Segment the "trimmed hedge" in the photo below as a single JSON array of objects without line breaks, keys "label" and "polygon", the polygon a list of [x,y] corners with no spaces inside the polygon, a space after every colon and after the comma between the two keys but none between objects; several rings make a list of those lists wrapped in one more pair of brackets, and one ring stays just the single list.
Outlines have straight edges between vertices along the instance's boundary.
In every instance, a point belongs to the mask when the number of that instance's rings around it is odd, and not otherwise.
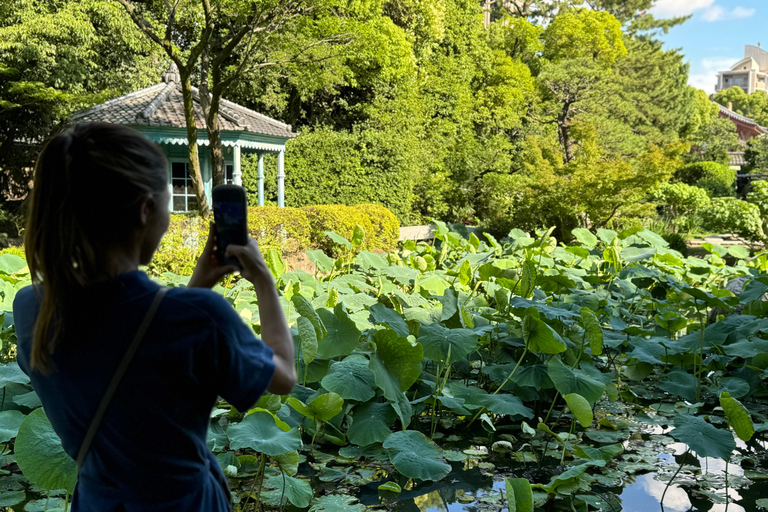
[{"label": "trimmed hedge", "polygon": [[[273,248],[284,254],[319,248],[334,253],[335,245],[323,232],[334,231],[350,240],[355,226],[359,224],[365,230],[366,240],[363,249],[377,249],[388,251],[396,246],[399,236],[399,224],[394,214],[385,207],[373,203],[354,206],[334,205],[318,205],[299,208],[281,208],[274,206],[248,207],[248,227],[250,236],[257,240],[264,254]],[[169,228],[148,268],[150,272],[158,275],[167,272],[188,276],[192,274],[199,256],[203,250],[208,236],[208,223],[198,216],[191,214],[172,215]]]}]

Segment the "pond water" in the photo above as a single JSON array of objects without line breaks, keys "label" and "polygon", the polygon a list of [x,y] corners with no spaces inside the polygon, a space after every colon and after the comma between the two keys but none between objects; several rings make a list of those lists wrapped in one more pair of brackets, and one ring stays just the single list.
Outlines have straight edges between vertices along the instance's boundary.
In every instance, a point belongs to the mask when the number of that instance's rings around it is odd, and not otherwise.
[{"label": "pond water", "polygon": [[[616,484],[592,486],[591,494],[609,504],[603,509],[627,512],[765,512],[754,503],[759,499],[768,497],[768,468],[764,441],[753,443],[751,447],[737,439],[738,452],[727,465],[728,484],[726,488],[726,463],[719,459],[697,457],[688,452],[688,447],[667,435],[672,428],[659,418],[660,423],[630,421],[630,430],[623,444],[625,451],[615,459],[614,477],[620,475]],[[372,482],[358,489],[357,496],[361,504],[398,512],[506,512],[504,476],[529,478],[533,482],[547,482],[551,476],[562,472],[559,458],[545,457],[543,464],[509,462],[510,456],[491,453],[486,456],[471,455],[467,461],[451,463],[453,471],[440,482],[421,482],[408,488],[409,481],[397,481],[404,488],[400,494],[380,493],[377,488],[383,481]],[[567,501],[562,500],[537,510],[571,510]],[[762,478],[766,480],[753,480],[749,478]],[[674,476],[672,484],[667,483]]]}]

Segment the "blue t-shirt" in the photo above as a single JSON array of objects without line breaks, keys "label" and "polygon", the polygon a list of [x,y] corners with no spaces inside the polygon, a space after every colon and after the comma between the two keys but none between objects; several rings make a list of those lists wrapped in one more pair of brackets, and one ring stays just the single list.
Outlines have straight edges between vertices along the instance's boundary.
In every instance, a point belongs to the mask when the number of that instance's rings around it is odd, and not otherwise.
[{"label": "blue t-shirt", "polygon": [[[226,480],[205,442],[211,412],[219,395],[240,411],[248,410],[268,388],[274,372],[273,351],[257,338],[223,297],[207,289],[171,288],[165,296],[113,398],[83,464],[73,499],[72,512],[148,511],[211,512],[229,510]],[[110,381],[159,287],[140,271],[133,271],[89,287],[76,297],[68,297],[66,332],[52,356],[53,370],[46,375],[30,369],[31,336],[39,308],[38,288],[28,286],[17,293],[14,303],[14,316],[18,342],[18,364],[28,375],[66,452],[75,459],[88,427]]]}]

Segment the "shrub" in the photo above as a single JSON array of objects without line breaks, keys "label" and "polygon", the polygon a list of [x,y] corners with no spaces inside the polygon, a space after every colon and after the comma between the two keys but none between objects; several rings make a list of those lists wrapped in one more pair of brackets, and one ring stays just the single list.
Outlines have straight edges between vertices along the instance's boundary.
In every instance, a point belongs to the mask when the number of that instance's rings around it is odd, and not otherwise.
[{"label": "shrub", "polygon": [[272,206],[250,207],[248,211],[248,228],[250,236],[257,240],[261,249],[265,253],[270,249],[275,249],[282,252],[295,252],[309,247],[311,243],[311,229],[308,215],[300,208],[283,208]]},{"label": "shrub", "polygon": [[651,194],[653,200],[659,202],[669,210],[669,214],[674,217],[682,216],[694,213],[700,208],[709,206],[710,200],[709,194],[705,189],[683,183],[665,183]]},{"label": "shrub", "polygon": [[713,198],[710,207],[701,211],[701,216],[705,228],[713,231],[733,233],[753,241],[760,240],[765,238],[759,206],[734,198]]},{"label": "shrub", "polygon": [[[413,179],[417,165],[409,152],[403,149],[406,142],[390,133],[375,130],[353,131],[335,131],[329,128],[306,128],[299,137],[287,142],[285,158],[285,203],[298,206],[374,203],[385,205],[402,221],[411,215]],[[249,192],[249,202],[255,205],[257,186],[257,160],[255,156],[243,159],[243,184]],[[275,201],[276,196],[276,166],[273,155],[265,155],[265,202]]]},{"label": "shrub", "polygon": [[196,214],[172,214],[169,227],[158,248],[148,269],[151,273],[160,274],[168,271],[179,275],[190,276],[194,269],[198,258],[205,246],[208,233],[208,223]]},{"label": "shrub", "polygon": [[734,195],[734,182],[736,178],[736,171],[725,165],[715,162],[698,162],[683,166],[676,171],[673,178],[674,181],[681,182],[685,184],[699,187],[707,190],[711,197],[726,197]]},{"label": "shrub", "polygon": [[763,217],[768,217],[768,181],[754,181],[751,185],[751,191],[747,194],[746,199],[749,202],[758,206]]},{"label": "shrub", "polygon": [[374,239],[376,231],[367,213],[356,206],[334,205],[315,205],[301,208],[307,213],[312,230],[312,245],[327,252],[334,252],[336,245],[325,235],[323,231],[333,231],[351,241],[355,226],[360,225],[365,232],[366,238],[363,249],[371,249],[378,245]]},{"label": "shrub", "polygon": [[5,254],[13,254],[22,258],[26,259],[25,250],[23,246],[10,246],[0,250],[0,255]]},{"label": "shrub", "polygon": [[375,237],[375,248],[387,251],[393,250],[396,246],[398,242],[400,233],[400,224],[397,218],[390,210],[383,206],[378,204],[367,203],[355,206],[368,216],[373,226],[374,232],[367,234],[367,238]]}]

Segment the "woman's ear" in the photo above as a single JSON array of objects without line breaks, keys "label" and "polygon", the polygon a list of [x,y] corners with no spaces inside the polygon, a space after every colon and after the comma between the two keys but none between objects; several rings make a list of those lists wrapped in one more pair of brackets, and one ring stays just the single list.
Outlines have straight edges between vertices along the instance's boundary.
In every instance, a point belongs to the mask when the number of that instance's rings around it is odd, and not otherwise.
[{"label": "woman's ear", "polygon": [[143,227],[147,225],[149,221],[155,213],[157,203],[153,196],[147,194],[141,201],[139,208],[139,218],[140,226]]}]

